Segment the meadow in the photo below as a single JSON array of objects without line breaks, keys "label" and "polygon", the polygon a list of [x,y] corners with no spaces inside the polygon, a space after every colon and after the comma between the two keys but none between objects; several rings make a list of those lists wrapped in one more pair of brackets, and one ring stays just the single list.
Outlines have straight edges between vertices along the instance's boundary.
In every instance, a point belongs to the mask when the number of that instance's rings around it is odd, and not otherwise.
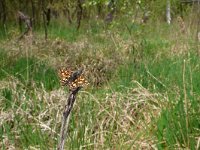
[{"label": "meadow", "polygon": [[[48,39],[44,40],[44,31],[41,29],[35,29],[32,36],[27,36],[18,42],[17,37],[21,34],[16,27],[12,26],[7,30],[1,30],[0,39],[0,149],[4,150],[9,149],[56,149],[59,138],[63,108],[64,108],[69,93],[67,88],[60,85],[58,74],[58,68],[65,67],[75,70],[79,68],[84,68],[84,75],[90,84],[79,92],[70,118],[69,129],[69,133],[65,145],[66,149],[170,149],[200,149],[200,75],[199,42],[195,37],[196,30],[195,25],[191,23],[189,19],[181,22],[175,17],[172,24],[168,25],[163,21],[151,21],[145,24],[123,20],[113,21],[109,26],[100,21],[93,20],[88,23],[85,21],[79,31],[63,22],[53,22],[48,28]],[[181,24],[186,24],[183,30]]]}]

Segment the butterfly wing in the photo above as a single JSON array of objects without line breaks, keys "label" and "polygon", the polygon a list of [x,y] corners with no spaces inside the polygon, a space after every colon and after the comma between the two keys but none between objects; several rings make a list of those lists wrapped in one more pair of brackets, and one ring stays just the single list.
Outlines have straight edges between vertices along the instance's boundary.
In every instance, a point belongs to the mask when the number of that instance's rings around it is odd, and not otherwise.
[{"label": "butterfly wing", "polygon": [[59,71],[60,81],[63,86],[66,85],[70,84],[69,83],[69,79],[71,75],[73,72],[72,70],[68,69],[60,69]]},{"label": "butterfly wing", "polygon": [[75,81],[74,81],[69,84],[69,86],[70,90],[71,90],[75,89],[79,87],[83,87],[89,84],[87,80],[82,76],[84,75],[79,76]]}]

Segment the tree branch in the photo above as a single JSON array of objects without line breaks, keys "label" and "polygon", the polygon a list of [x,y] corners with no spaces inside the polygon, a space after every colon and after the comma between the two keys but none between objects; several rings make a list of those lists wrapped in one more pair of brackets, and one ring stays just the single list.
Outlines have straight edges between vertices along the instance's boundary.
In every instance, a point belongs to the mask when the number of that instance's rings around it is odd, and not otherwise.
[{"label": "tree branch", "polygon": [[69,119],[69,116],[72,110],[76,97],[76,96],[78,92],[81,88],[82,87],[80,87],[76,88],[76,89],[72,91],[71,90],[67,101],[67,105],[66,103],[65,108],[63,113],[63,117],[61,129],[60,136],[60,142],[59,142],[57,150],[63,150],[64,148],[64,144],[66,136],[67,138],[68,127],[68,123],[67,123]]},{"label": "tree branch", "polygon": [[26,27],[26,31],[17,39],[20,40],[25,36],[23,35],[25,35],[29,33],[30,32],[32,32],[32,29],[31,18],[20,11],[18,11],[18,15],[20,20],[21,20],[25,23]]}]

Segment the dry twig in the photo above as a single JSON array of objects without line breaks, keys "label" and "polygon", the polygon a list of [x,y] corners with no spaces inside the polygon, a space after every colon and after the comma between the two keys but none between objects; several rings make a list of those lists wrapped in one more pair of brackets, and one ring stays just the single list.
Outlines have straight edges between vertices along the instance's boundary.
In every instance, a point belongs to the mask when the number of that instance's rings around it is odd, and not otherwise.
[{"label": "dry twig", "polygon": [[69,119],[69,116],[72,110],[76,97],[76,95],[81,88],[82,87],[79,87],[74,90],[70,92],[67,102],[67,106],[66,104],[63,114],[63,116],[61,130],[60,137],[61,135],[60,140],[60,142],[57,149],[59,150],[63,150],[64,149],[64,145],[65,139],[67,135],[68,129],[68,123],[67,123]]},{"label": "dry twig", "polygon": [[19,11],[18,12],[18,16],[20,20],[24,22],[26,26],[26,31],[17,39],[20,40],[27,34],[32,32],[32,29],[31,18],[23,13]]}]

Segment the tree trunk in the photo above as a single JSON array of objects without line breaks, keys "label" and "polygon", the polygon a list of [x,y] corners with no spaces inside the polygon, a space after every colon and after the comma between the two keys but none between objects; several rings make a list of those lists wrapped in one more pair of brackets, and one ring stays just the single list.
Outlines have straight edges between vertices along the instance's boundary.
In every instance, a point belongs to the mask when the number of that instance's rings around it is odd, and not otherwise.
[{"label": "tree trunk", "polygon": [[32,14],[32,26],[35,26],[35,9],[34,2],[35,1],[31,0]]},{"label": "tree trunk", "polygon": [[72,24],[71,14],[69,8],[68,10],[68,6],[66,6],[64,10],[65,17],[66,15],[67,17],[67,21],[68,19],[69,24]]},{"label": "tree trunk", "polygon": [[110,0],[109,4],[108,5],[109,12],[106,17],[105,20],[106,24],[107,23],[113,22],[112,21],[114,17],[114,13],[116,8],[114,7],[116,7],[115,4],[115,0]]},{"label": "tree trunk", "polygon": [[170,6],[170,0],[167,0],[166,11],[166,19],[168,24],[171,24],[171,19]]},{"label": "tree trunk", "polygon": [[[48,37],[47,24],[48,24],[48,21],[50,21],[50,16],[49,16],[49,18],[48,18],[48,15],[50,15],[50,11],[49,14],[48,14],[48,11],[45,10],[45,2],[44,1],[42,1],[42,17],[43,17],[43,26],[44,26],[44,30],[45,30],[45,40],[47,40],[47,37]],[[51,10],[49,9],[49,10]],[[49,20],[48,20],[49,19]]]},{"label": "tree trunk", "polygon": [[46,11],[45,9],[44,11],[46,18],[46,22],[47,26],[49,26],[51,19],[51,9],[49,7]]},{"label": "tree trunk", "polygon": [[81,23],[83,11],[82,4],[82,0],[77,0],[77,9],[78,7],[77,14],[77,30],[79,30]]},{"label": "tree trunk", "polygon": [[[200,0],[198,2],[198,7],[197,16],[198,20],[197,23],[197,39],[199,43],[200,41]],[[198,47],[198,49],[199,49],[199,48]]]},{"label": "tree trunk", "polygon": [[3,25],[6,23],[7,16],[6,15],[6,1],[5,0],[1,0],[1,7],[2,9],[0,13],[2,14],[0,14],[1,16],[1,21]]},{"label": "tree trunk", "polygon": [[98,18],[101,18],[102,14],[101,15],[102,11],[102,6],[100,2],[97,4],[97,10],[98,16],[97,14]]}]

